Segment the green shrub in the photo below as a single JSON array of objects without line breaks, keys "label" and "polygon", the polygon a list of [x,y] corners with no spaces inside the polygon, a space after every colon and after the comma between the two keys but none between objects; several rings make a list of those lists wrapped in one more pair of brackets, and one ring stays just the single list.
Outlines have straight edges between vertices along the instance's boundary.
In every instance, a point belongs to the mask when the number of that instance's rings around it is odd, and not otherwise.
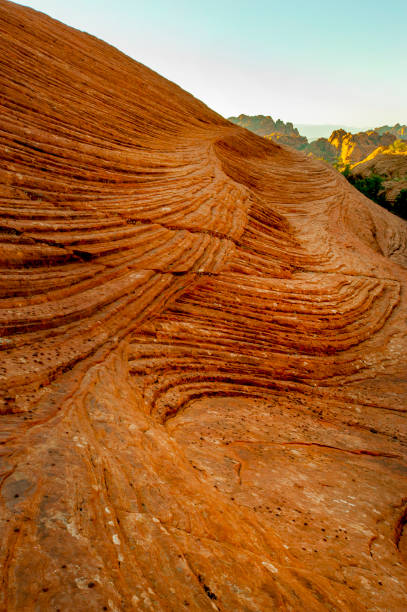
[{"label": "green shrub", "polygon": [[348,164],[342,171],[342,173],[347,180],[357,189],[367,197],[388,210],[402,218],[407,220],[407,189],[402,189],[396,198],[394,202],[388,202],[382,187],[384,179],[382,176],[373,173],[369,176],[364,178],[355,176],[350,173],[350,167]]},{"label": "green shrub", "polygon": [[350,173],[350,164],[347,164],[343,170],[342,169],[342,174],[347,178],[349,182],[351,182]]},{"label": "green shrub", "polygon": [[402,189],[399,193],[395,199],[394,204],[391,209],[394,214],[396,214],[402,218],[407,219],[407,189]]},{"label": "green shrub", "polygon": [[343,173],[343,174],[352,185],[367,197],[379,204],[384,205],[386,202],[385,196],[382,190],[383,177],[373,173],[369,176],[364,178],[351,175],[347,167]]}]

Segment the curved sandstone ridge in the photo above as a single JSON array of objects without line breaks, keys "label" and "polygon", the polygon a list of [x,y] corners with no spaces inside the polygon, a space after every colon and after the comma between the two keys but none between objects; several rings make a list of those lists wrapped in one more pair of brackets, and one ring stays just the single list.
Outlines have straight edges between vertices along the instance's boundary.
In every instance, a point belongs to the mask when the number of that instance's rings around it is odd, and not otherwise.
[{"label": "curved sandstone ridge", "polygon": [[0,300],[1,353],[0,466],[1,571],[0,610],[225,610],[404,610],[407,577],[407,471],[405,447],[406,375],[406,224],[363,197],[330,167],[234,126],[173,84],[104,43],[28,9],[0,0],[1,157]]}]

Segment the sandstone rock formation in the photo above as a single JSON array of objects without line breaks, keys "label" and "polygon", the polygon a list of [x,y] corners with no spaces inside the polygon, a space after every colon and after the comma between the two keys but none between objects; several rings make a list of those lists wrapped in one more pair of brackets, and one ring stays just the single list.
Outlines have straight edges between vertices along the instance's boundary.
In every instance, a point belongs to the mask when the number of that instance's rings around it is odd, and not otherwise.
[{"label": "sandstone rock formation", "polygon": [[251,116],[242,114],[237,117],[229,117],[229,121],[235,124],[245,128],[253,132],[270,140],[277,141],[282,144],[301,150],[307,146],[308,142],[307,138],[300,135],[299,131],[295,128],[291,122],[284,123],[282,120],[273,121],[272,117],[263,115]]},{"label": "sandstone rock formation", "polygon": [[284,145],[289,146],[298,150],[305,150],[308,145],[308,139],[298,134],[286,134],[278,132],[273,132],[265,136],[266,139],[274,141]]},{"label": "sandstone rock formation", "polygon": [[254,116],[242,114],[236,117],[229,117],[228,120],[236,125],[243,127],[261,136],[266,136],[271,133],[276,132],[288,135],[299,135],[298,131],[291,122],[284,123],[281,119],[274,121],[271,116],[258,115]]},{"label": "sandstone rock formation", "polygon": [[396,136],[387,132],[380,134],[373,130],[354,134],[348,133],[344,130],[336,130],[331,135],[328,142],[336,149],[338,157],[343,165],[355,163],[364,159],[377,148],[381,146],[387,147],[396,140]]},{"label": "sandstone rock formation", "polygon": [[329,163],[329,164],[333,164],[337,162],[339,158],[338,148],[331,143],[330,139],[324,138],[321,138],[309,143],[307,147],[307,153],[310,154],[318,159],[323,160]]},{"label": "sandstone rock formation", "polygon": [[356,163],[363,160],[379,147],[388,147],[397,139],[395,135],[387,132],[380,134],[374,130],[352,134],[342,129],[333,131],[329,139],[321,138],[312,142],[306,147],[306,151],[313,154],[317,158],[322,159],[330,163],[338,162],[343,166]]},{"label": "sandstone rock formation", "polygon": [[331,164],[338,161],[344,166],[348,164],[354,164],[363,160],[380,147],[386,148],[399,138],[406,138],[405,126],[398,124],[392,127],[386,126],[354,134],[341,129],[334,130],[329,138],[320,138],[308,143],[308,139],[300,134],[298,130],[289,122],[285,123],[280,120],[275,121],[269,116],[260,115],[252,116],[242,114],[237,117],[229,117],[230,121],[255,133],[266,138],[305,152],[325,161]]},{"label": "sandstone rock formation", "polygon": [[379,133],[379,134],[390,133],[396,136],[397,139],[407,140],[407,125],[402,125],[398,123],[393,126],[386,125],[375,128],[375,131]]},{"label": "sandstone rock formation", "polygon": [[406,224],[363,197],[338,173],[326,165],[234,126],[173,84],[99,40],[21,6],[0,0],[1,87],[0,164],[1,391],[0,518],[0,611],[200,610],[243,611],[404,610],[407,584],[406,344]]},{"label": "sandstone rock formation", "polygon": [[365,178],[374,174],[383,178],[383,188],[387,201],[394,202],[397,196],[403,189],[407,189],[407,143],[396,140],[394,144],[400,143],[396,150],[393,146],[387,147],[379,147],[365,159],[353,165],[350,171],[353,176]]}]

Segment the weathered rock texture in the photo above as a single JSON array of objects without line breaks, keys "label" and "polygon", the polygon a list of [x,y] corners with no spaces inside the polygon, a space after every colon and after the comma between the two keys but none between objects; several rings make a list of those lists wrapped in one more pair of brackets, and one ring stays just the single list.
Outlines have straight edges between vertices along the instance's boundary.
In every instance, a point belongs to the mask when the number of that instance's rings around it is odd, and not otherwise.
[{"label": "weathered rock texture", "polygon": [[337,154],[343,165],[356,163],[364,159],[379,147],[386,147],[392,144],[398,138],[389,132],[381,134],[373,130],[354,134],[348,133],[344,130],[336,130],[331,135],[328,142],[336,149]]},{"label": "weathered rock texture", "polygon": [[402,141],[396,141],[397,150],[391,146],[387,148],[383,147],[378,148],[365,159],[351,167],[350,172],[353,176],[358,177],[365,178],[375,174],[383,178],[383,188],[387,201],[393,202],[402,189],[407,189],[407,144]]},{"label": "weathered rock texture", "polygon": [[319,138],[309,143],[306,137],[302,136],[292,123],[279,120],[275,121],[269,116],[260,115],[252,116],[242,114],[237,117],[228,117],[231,122],[279,144],[285,145],[312,155],[329,163],[339,163],[343,166],[358,163],[364,160],[380,147],[385,149],[391,145],[398,139],[407,139],[407,126],[396,125],[392,127],[388,126],[383,126],[375,129],[353,134],[342,129],[334,130],[329,138]]},{"label": "weathered rock texture", "polygon": [[300,135],[299,131],[295,128],[291,122],[284,123],[281,119],[274,121],[271,116],[266,116],[262,115],[252,116],[242,114],[236,117],[229,117],[228,120],[235,124],[245,128],[263,137],[294,148],[300,150],[304,149],[307,145],[308,141],[306,137]]},{"label": "weathered rock texture", "polygon": [[343,166],[356,163],[363,160],[379,147],[387,147],[393,143],[397,138],[395,135],[389,132],[380,133],[374,130],[367,131],[354,134],[347,132],[342,129],[332,131],[332,133],[329,139],[321,138],[313,142],[308,145],[306,151],[316,156],[317,158],[326,160],[330,163],[337,161]]},{"label": "weathered rock texture", "polygon": [[264,137],[268,139],[283,145],[289,146],[298,150],[305,150],[308,145],[308,139],[298,134],[286,134],[278,132],[272,132]]},{"label": "weathered rock texture", "polygon": [[254,116],[242,114],[236,117],[229,117],[228,120],[236,125],[243,127],[261,136],[266,136],[274,132],[289,136],[300,136],[298,131],[290,121],[286,123],[279,119],[278,118],[275,122],[271,116],[259,115]]},{"label": "weathered rock texture", "polygon": [[395,135],[397,139],[407,140],[407,125],[401,125],[398,123],[393,126],[390,126],[386,125],[375,128],[375,131],[381,134],[388,132]]},{"label": "weathered rock texture", "polygon": [[194,610],[252,611],[285,610],[405,610],[407,578],[407,470],[405,446],[406,376],[406,224],[361,196],[335,170],[232,125],[176,86],[102,42],[30,10],[0,0],[1,66],[1,374],[0,609],[9,611]]}]

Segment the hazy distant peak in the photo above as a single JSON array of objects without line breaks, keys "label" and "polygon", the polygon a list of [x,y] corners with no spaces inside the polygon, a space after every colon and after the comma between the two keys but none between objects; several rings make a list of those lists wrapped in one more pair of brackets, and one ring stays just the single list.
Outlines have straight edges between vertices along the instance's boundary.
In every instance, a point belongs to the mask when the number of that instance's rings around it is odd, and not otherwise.
[{"label": "hazy distant peak", "polygon": [[261,136],[268,136],[271,134],[276,132],[290,136],[300,137],[300,133],[293,125],[290,121],[286,123],[279,119],[278,118],[275,122],[271,116],[259,115],[251,116],[242,114],[237,117],[229,117],[228,120]]}]

